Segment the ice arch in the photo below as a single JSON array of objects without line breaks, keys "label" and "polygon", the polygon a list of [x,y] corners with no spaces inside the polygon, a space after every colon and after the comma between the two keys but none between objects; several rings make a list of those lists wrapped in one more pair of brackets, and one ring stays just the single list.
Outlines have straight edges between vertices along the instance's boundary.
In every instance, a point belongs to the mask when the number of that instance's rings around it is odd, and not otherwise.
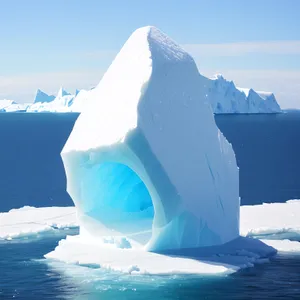
[{"label": "ice arch", "polygon": [[[107,203],[109,193],[120,195],[118,203],[126,203],[127,195],[123,187],[116,188],[109,176],[118,177],[116,171],[102,173],[101,166],[112,163],[115,169],[123,165],[135,172],[147,188],[153,204],[154,215],[150,240],[147,244],[147,249],[152,250],[191,248],[224,244],[239,236],[239,216],[238,171],[234,153],[231,146],[216,127],[207,97],[207,80],[200,75],[192,57],[168,37],[154,27],[144,27],[134,32],[115,59],[97,87],[89,93],[87,104],[76,122],[72,132],[62,152],[67,178],[67,189],[77,207],[81,223],[81,228],[96,238],[101,236],[125,234],[130,237],[142,226],[136,226],[134,213],[128,211],[130,204],[115,209],[108,205],[100,207],[98,203]],[[96,184],[100,184],[105,192],[101,193]],[[133,225],[126,229],[125,223]],[[96,176],[102,183],[95,181]],[[146,219],[140,216],[139,221]],[[118,219],[120,224],[116,227]]]},{"label": "ice arch", "polygon": [[[102,223],[105,227],[110,229],[107,232],[108,235],[115,234],[124,235],[142,244],[147,243],[151,237],[153,219],[154,215],[154,210],[152,198],[145,184],[135,171],[126,165],[118,162],[106,161],[99,164],[96,164],[87,169],[82,178],[81,189],[81,198],[86,200],[82,204],[82,212],[88,216]],[[104,230],[101,230],[102,234],[104,234]]]}]

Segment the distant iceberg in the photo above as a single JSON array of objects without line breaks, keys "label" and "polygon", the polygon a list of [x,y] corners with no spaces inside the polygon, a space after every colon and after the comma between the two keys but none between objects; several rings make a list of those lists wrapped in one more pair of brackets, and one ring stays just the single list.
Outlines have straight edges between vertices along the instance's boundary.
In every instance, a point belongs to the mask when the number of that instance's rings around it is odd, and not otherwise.
[{"label": "distant iceberg", "polygon": [[277,113],[281,112],[281,109],[275,98],[274,94],[266,92],[257,92],[252,89],[249,89],[236,87],[233,81],[228,81],[220,74],[218,74],[209,81],[208,98],[211,105],[214,113],[218,114],[235,113]]},{"label": "distant iceberg", "polygon": [[[210,104],[214,113],[217,114],[237,114],[242,113],[246,114],[269,113],[279,113],[282,111],[276,99],[274,94],[270,92],[256,91],[252,89],[236,87],[233,81],[227,81],[221,74],[217,74],[212,78],[207,78],[201,75],[200,76],[206,84],[206,90],[207,100]],[[35,97],[33,103],[25,104],[19,104],[12,100],[0,100],[0,112],[26,111],[29,112],[74,112],[81,113],[89,100],[88,94],[93,93],[93,89],[87,90],[76,90],[74,95],[70,93],[61,87],[56,96],[50,95],[38,89]]]},{"label": "distant iceberg", "polygon": [[[214,113],[217,114],[232,114],[245,113],[249,114],[254,113],[280,113],[281,109],[273,93],[267,92],[255,91],[252,89],[242,88],[236,87],[233,81],[227,81],[222,75],[218,74],[211,79],[205,77],[200,75],[206,83],[207,95],[207,100],[210,104]],[[62,88],[61,87],[57,95],[58,96],[49,95],[40,90],[38,90],[33,103],[19,104],[12,100],[0,100],[0,112],[26,111],[30,112],[82,112],[87,103],[89,98],[88,95],[93,92],[93,89],[89,90],[76,90],[75,94],[71,94]]]},{"label": "distant iceberg", "polygon": [[27,112],[70,112],[71,110],[70,108],[72,104],[72,102],[75,96],[69,93],[61,87],[58,92],[56,96],[49,96],[43,92],[39,90],[38,91],[35,100],[33,104],[28,106],[27,108]]},{"label": "distant iceberg", "polygon": [[0,112],[17,112],[21,111],[24,112],[26,111],[30,104],[26,104],[26,103],[19,104],[12,100],[0,100]]}]

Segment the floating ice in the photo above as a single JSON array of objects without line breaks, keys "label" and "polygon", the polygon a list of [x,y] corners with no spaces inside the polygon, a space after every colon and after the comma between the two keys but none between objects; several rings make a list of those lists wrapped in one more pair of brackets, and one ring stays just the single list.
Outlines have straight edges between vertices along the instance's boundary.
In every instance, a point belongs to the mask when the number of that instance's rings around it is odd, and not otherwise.
[{"label": "floating ice", "polygon": [[67,112],[71,111],[70,107],[72,104],[73,100],[75,96],[70,94],[62,88],[60,88],[58,92],[56,97],[52,96],[48,96],[48,95],[38,90],[36,98],[34,103],[31,105],[27,107],[27,112]]},{"label": "floating ice", "polygon": [[274,203],[270,204],[265,203],[261,205],[249,206],[242,206],[241,209],[241,228],[240,226],[241,235],[267,239],[284,239],[282,238],[294,239],[300,241],[300,200],[291,200],[284,203]]},{"label": "floating ice", "polygon": [[9,240],[18,238],[23,237],[28,237],[33,236],[39,234],[43,234],[48,233],[56,229],[61,229],[77,227],[78,225],[76,215],[76,211],[74,207],[50,207],[46,208],[24,207],[25,208],[11,210],[7,213],[0,213],[0,240],[3,239]]},{"label": "floating ice", "polygon": [[154,275],[161,274],[226,274],[234,272],[242,268],[253,267],[254,264],[261,262],[261,257],[265,258],[275,253],[274,248],[267,246],[258,240],[240,237],[220,248],[219,246],[205,248],[195,251],[189,248],[188,255],[183,256],[181,252],[170,255],[149,252],[137,247],[126,249],[121,249],[115,244],[108,243],[99,239],[97,241],[89,239],[79,235],[80,236],[67,236],[66,240],[61,240],[55,250],[44,256],[48,259],[62,261],[71,264],[76,264],[84,266],[97,266],[103,269],[125,273],[148,274]]},{"label": "floating ice", "polygon": [[287,239],[283,240],[267,240],[266,239],[262,240],[264,243],[276,249],[280,252],[286,252],[291,253],[295,252],[296,253],[300,253],[300,242],[298,241],[292,241]]},{"label": "floating ice", "polygon": [[220,245],[239,237],[239,215],[238,172],[234,153],[231,146],[217,128],[209,105],[206,101],[206,81],[199,73],[192,57],[176,44],[171,39],[154,27],[145,27],[134,32],[115,59],[99,84],[88,97],[87,104],[75,124],[72,132],[62,152],[67,178],[67,189],[78,209],[81,225],[84,231],[95,237],[115,235],[127,236],[136,241],[146,245],[147,250],[176,249]]}]

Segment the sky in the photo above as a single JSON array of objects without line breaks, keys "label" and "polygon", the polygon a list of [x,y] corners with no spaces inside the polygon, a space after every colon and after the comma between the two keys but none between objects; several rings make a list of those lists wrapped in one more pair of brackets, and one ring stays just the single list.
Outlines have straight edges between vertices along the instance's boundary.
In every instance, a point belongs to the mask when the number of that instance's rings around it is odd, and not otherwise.
[{"label": "sky", "polygon": [[193,56],[201,74],[210,77],[219,72],[227,79],[235,81],[236,86],[274,92],[282,108],[300,108],[300,0],[294,0],[183,0],[153,0],[149,1],[139,0],[25,0],[0,0],[0,99],[12,99],[18,102],[32,102],[36,91],[39,88],[50,94],[56,94],[61,85],[71,92],[83,88],[87,89],[96,86],[117,53],[133,31],[141,26],[154,25],[170,36]]}]

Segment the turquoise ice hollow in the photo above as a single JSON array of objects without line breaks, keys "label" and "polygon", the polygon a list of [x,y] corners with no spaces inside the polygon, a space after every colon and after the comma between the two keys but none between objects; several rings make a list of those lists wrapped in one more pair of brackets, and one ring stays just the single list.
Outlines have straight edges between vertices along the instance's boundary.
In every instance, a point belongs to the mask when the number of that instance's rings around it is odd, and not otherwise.
[{"label": "turquoise ice hollow", "polygon": [[143,27],[133,33],[114,60],[97,87],[89,92],[85,105],[62,152],[62,156],[67,178],[67,190],[76,205],[82,233],[96,238],[121,236],[141,244],[149,251],[158,251],[171,249],[194,248],[224,244],[239,236],[239,190],[238,169],[232,147],[217,128],[207,97],[207,79],[200,75],[193,58],[170,38],[154,27]]}]

